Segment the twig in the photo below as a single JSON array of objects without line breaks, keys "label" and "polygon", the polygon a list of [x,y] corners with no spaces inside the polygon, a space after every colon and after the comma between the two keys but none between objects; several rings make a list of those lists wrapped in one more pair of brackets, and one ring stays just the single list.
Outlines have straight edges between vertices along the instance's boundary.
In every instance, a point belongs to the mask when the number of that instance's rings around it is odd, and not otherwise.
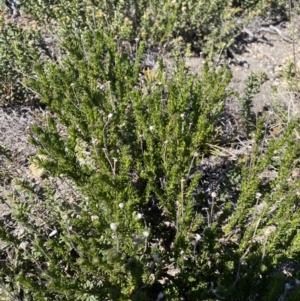
[{"label": "twig", "polygon": [[294,70],[296,78],[297,79],[298,79],[297,68],[296,49],[295,51],[295,42],[294,25],[294,18],[292,16],[292,0],[289,0],[289,12],[290,18],[292,25],[292,42],[293,54]]},{"label": "twig", "polygon": [[39,97],[42,98],[42,95],[36,91],[32,89],[23,83],[22,81],[18,80],[17,79],[17,83],[21,84],[23,87],[35,94]]},{"label": "twig", "polygon": [[103,131],[103,142],[104,146],[103,151],[109,163],[113,173],[114,179],[116,176],[115,171],[111,161],[109,157],[109,156],[106,143],[105,134],[106,127],[107,127],[112,116],[110,113],[108,116],[108,119],[104,126]]},{"label": "twig", "polygon": [[221,296],[217,293],[216,289],[214,289],[214,283],[212,282],[210,283],[211,285],[210,291],[218,298],[223,300],[224,299],[226,298]]},{"label": "twig", "polygon": [[245,28],[244,27],[244,32],[248,34],[254,41],[256,41],[267,44],[271,46],[272,46],[274,45],[266,40],[260,38],[254,35],[249,29]]},{"label": "twig", "polygon": [[272,25],[270,25],[269,28],[274,31],[278,33],[282,39],[288,42],[293,42],[293,38],[289,37],[290,36],[284,35],[281,31],[281,30],[276,27]]},{"label": "twig", "polygon": [[228,48],[228,50],[227,50],[232,56],[237,63],[238,65],[242,65],[246,64],[248,65],[247,61],[243,58],[240,60],[237,56],[232,49]]},{"label": "twig", "polygon": [[217,66],[220,62],[220,59],[226,45],[226,43],[223,43],[223,45],[220,52],[216,63],[217,63]]}]

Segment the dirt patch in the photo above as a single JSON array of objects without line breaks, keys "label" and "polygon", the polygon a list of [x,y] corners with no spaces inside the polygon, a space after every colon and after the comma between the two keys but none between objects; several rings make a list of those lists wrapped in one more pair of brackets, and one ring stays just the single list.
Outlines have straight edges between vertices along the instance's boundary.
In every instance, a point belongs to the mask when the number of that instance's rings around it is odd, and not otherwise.
[{"label": "dirt patch", "polygon": [[[265,77],[265,81],[261,88],[261,90],[256,96],[254,100],[254,109],[255,113],[261,112],[265,106],[270,107],[279,105],[288,110],[293,114],[298,114],[300,110],[300,104],[296,100],[295,94],[287,89],[286,81],[283,75],[288,63],[294,61],[294,49],[296,60],[300,57],[300,51],[297,42],[300,36],[300,25],[296,26],[300,21],[300,16],[292,22],[284,21],[276,25],[262,26],[263,25],[268,25],[265,20],[255,19],[250,23],[249,28],[245,28],[238,37],[236,42],[230,49],[228,54],[232,57],[218,62],[228,65],[231,70],[233,76],[229,88],[236,91],[242,96],[245,87],[245,83],[251,72],[258,73]],[[204,58],[195,57],[187,59],[187,63],[190,67],[192,73],[197,74],[201,68],[205,60]],[[232,107],[237,105],[231,102]]]}]

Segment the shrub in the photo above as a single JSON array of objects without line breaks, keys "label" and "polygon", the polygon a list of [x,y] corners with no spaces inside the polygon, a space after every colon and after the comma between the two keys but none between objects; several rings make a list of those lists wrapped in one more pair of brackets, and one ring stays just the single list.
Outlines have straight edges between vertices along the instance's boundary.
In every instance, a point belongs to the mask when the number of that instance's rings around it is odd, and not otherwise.
[{"label": "shrub", "polygon": [[[22,17],[14,20],[3,15],[1,19],[0,42],[0,51],[1,65],[0,90],[2,97],[0,105],[9,106],[24,104],[28,103],[36,105],[38,97],[34,98],[23,82],[23,74],[28,74],[37,60],[47,58],[53,60],[60,59],[55,51],[58,36],[68,35],[72,30],[92,28],[94,23],[101,23],[103,27],[109,27],[122,47],[128,47],[134,56],[136,40],[144,41],[149,52],[158,52],[167,54],[171,49],[178,48],[183,52],[188,48],[197,55],[201,52],[208,54],[216,52],[219,57],[227,48],[231,46],[241,29],[254,15],[273,11],[269,8],[276,7],[276,14],[281,8],[284,13],[282,1],[236,1],[228,2],[221,0],[207,1],[203,0],[177,1],[97,1],[88,0],[82,1],[38,1],[28,0],[21,4]],[[38,52],[31,52],[34,48]],[[1,7],[4,11],[4,3]],[[49,40],[53,41],[51,46]]]},{"label": "shrub", "polygon": [[[224,100],[232,94],[227,89],[231,74],[225,67],[217,71],[208,61],[197,76],[192,76],[182,61],[175,57],[167,67],[162,56],[153,70],[145,67],[143,56],[146,44],[135,40],[136,50],[131,52],[121,47],[119,25],[104,27],[101,19],[87,20],[78,25],[71,16],[61,15],[62,30],[57,32],[62,38],[56,46],[59,56],[56,61],[50,56],[41,60],[36,56],[41,46],[34,43],[23,52],[29,51],[36,60],[35,70],[25,70],[24,84],[37,93],[47,108],[47,119],[44,126],[33,126],[31,142],[38,147],[40,155],[34,160],[44,171],[45,180],[41,186],[25,181],[16,181],[21,189],[13,195],[13,214],[8,221],[0,218],[0,239],[8,245],[1,252],[0,286],[13,299],[31,300],[159,300],[165,297],[170,300],[210,300],[217,299],[240,300],[273,300],[284,297],[293,300],[299,299],[298,271],[294,269],[289,277],[283,277],[282,270],[287,263],[299,260],[298,233],[299,155],[298,122],[290,120],[280,128],[281,132],[275,135],[264,118],[255,121],[250,111],[252,95],[258,88],[258,77],[252,76],[248,82],[248,89],[241,100],[244,120],[252,123],[247,129],[252,136],[250,153],[245,152],[235,160],[210,156],[212,151],[224,147],[220,142],[218,123],[224,111]],[[80,4],[74,1],[64,7],[61,13],[72,11]],[[51,13],[60,12],[54,8]]]},{"label": "shrub", "polygon": [[[21,252],[16,277],[29,298],[43,300],[54,296],[63,300],[99,300],[105,298],[116,300],[148,300],[164,289],[164,293],[178,298],[200,275],[195,274],[195,280],[186,279],[186,275],[194,269],[199,230],[203,222],[201,214],[194,210],[196,203],[194,194],[200,175],[193,170],[200,158],[209,152],[208,142],[212,144],[218,139],[214,125],[223,110],[224,100],[229,94],[225,90],[230,79],[230,73],[224,69],[218,72],[206,66],[199,77],[190,76],[183,63],[177,63],[173,71],[166,71],[161,60],[157,70],[141,70],[142,43],[134,63],[129,60],[127,54],[120,52],[110,33],[100,27],[93,30],[82,30],[74,33],[62,45],[67,53],[61,65],[49,62],[37,68],[37,79],[27,81],[31,88],[37,92],[52,113],[45,128],[34,127],[33,142],[47,159],[37,159],[49,174],[70,179],[80,192],[80,196],[75,200],[55,198],[55,191],[49,187],[39,201],[32,196],[27,202],[15,200],[15,218],[25,228],[27,245]],[[30,190],[30,183],[22,183]],[[162,281],[168,282],[163,289]],[[44,224],[40,224],[41,213]],[[174,285],[172,278],[178,283]]]},{"label": "shrub", "polygon": [[80,1],[76,0],[70,1],[49,1],[42,0],[38,2],[31,0],[22,3],[22,10],[34,20],[44,33],[46,28],[57,32],[62,28],[69,30],[73,30],[77,28],[89,28],[91,22],[101,22],[104,27],[108,27],[115,32],[116,37],[134,43],[137,38],[146,42],[149,48],[157,47],[169,49],[181,41],[183,48],[188,45],[198,53],[200,52],[209,53],[212,49],[218,52],[230,46],[241,29],[253,16],[258,14],[262,15],[267,13],[275,15],[279,12],[285,15],[285,1],[277,0],[263,1],[259,0],[251,1],[233,1],[225,2],[220,0],[208,1],[198,1],[194,0],[184,1],[138,1],[133,0],[125,1],[96,1],[90,0]]},{"label": "shrub", "polygon": [[[27,66],[26,70],[27,74],[29,72],[28,65],[29,60],[22,57],[22,49],[24,45],[24,41],[28,41],[26,36],[23,36],[23,32],[17,29],[17,27],[12,24],[6,24],[3,19],[0,19],[0,26],[1,30],[0,37],[0,89],[1,96],[0,103],[1,106],[8,106],[8,105],[24,103],[24,99],[28,95],[28,91],[22,84],[22,74],[24,70],[20,70],[18,63],[21,61],[25,68],[24,64],[26,61]],[[19,56],[16,56],[13,49],[15,47],[19,53]]]}]

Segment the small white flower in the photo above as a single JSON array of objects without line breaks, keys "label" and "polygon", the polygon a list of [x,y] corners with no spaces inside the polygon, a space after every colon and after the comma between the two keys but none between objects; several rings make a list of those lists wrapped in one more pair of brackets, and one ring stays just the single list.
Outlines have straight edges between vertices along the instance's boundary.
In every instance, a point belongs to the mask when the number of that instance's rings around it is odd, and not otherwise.
[{"label": "small white flower", "polygon": [[212,192],[211,195],[212,198],[216,198],[217,196],[216,192]]},{"label": "small white flower", "polygon": [[55,236],[57,234],[57,230],[53,230],[49,235],[49,237]]},{"label": "small white flower", "polygon": [[120,202],[122,203],[118,203],[120,204],[118,205],[120,209],[123,209],[124,207],[124,203]]},{"label": "small white flower", "polygon": [[183,119],[185,118],[185,114],[183,113],[179,116]]},{"label": "small white flower", "polygon": [[257,215],[262,213],[263,210],[267,207],[267,203],[264,201],[262,202],[261,202],[258,204],[254,206],[255,211],[255,215],[256,213]]},{"label": "small white flower", "polygon": [[105,89],[105,85],[100,82],[97,82],[97,83],[96,87],[101,90],[104,91]]},{"label": "small white flower", "polygon": [[111,230],[115,232],[116,232],[118,227],[117,223],[111,223],[110,226]]},{"label": "small white flower", "polygon": [[79,165],[82,166],[86,163],[86,160],[82,159],[84,158],[79,158],[78,161]]},{"label": "small white flower", "polygon": [[108,119],[111,119],[113,115],[114,114],[110,113],[108,115]]},{"label": "small white flower", "polygon": [[199,234],[195,234],[195,238],[196,242],[200,241],[201,240],[201,236]]},{"label": "small white flower", "polygon": [[184,251],[182,249],[180,252],[180,255],[184,255]]},{"label": "small white flower", "polygon": [[148,231],[144,231],[143,234],[144,237],[147,238],[149,237],[149,232]]},{"label": "small white flower", "polygon": [[98,144],[98,140],[96,138],[92,138],[92,144],[94,145]]},{"label": "small white flower", "polygon": [[137,217],[138,219],[142,219],[143,218],[143,214],[141,213],[137,213]]},{"label": "small white flower", "polygon": [[91,152],[89,151],[83,151],[82,154],[86,156],[90,156],[91,154]]},{"label": "small white flower", "polygon": [[154,129],[154,126],[150,126],[149,129],[152,133]]},{"label": "small white flower", "polygon": [[157,301],[162,299],[163,297],[164,299],[164,294],[161,292],[160,292],[157,297]]},{"label": "small white flower", "polygon": [[256,199],[258,199],[263,195],[261,193],[256,193]]},{"label": "small white flower", "polygon": [[165,139],[164,144],[168,144],[168,140],[166,140]]},{"label": "small white flower", "polygon": [[196,151],[194,154],[194,157],[198,157],[199,155],[198,151],[197,153]]}]

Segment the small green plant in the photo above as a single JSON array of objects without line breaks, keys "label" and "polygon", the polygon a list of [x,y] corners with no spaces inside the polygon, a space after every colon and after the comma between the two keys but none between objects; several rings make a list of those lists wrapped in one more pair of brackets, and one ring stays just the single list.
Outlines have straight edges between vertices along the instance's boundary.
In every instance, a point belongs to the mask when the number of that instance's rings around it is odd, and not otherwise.
[{"label": "small green plant", "polygon": [[16,24],[10,20],[6,20],[0,17],[0,94],[0,106],[15,106],[25,104],[33,97],[32,93],[23,85],[23,78],[24,74],[30,74],[34,62],[39,59],[38,52],[33,47],[29,46],[37,43],[40,37],[36,29],[24,28],[22,25]]},{"label": "small green plant", "polygon": [[298,77],[300,76],[295,72],[295,64],[290,59],[284,67],[282,71],[283,82],[287,89],[292,92],[294,93],[298,93],[300,89]]},{"label": "small green plant", "polygon": [[244,90],[244,94],[243,95],[239,100],[241,107],[241,116],[244,122],[244,124],[246,136],[255,129],[256,123],[255,116],[253,110],[253,101],[255,96],[259,93],[261,86],[265,80],[265,76],[267,76],[263,73],[259,74],[251,73],[248,78],[246,82],[246,86]]},{"label": "small green plant", "polygon": [[[299,185],[298,167],[298,159],[300,148],[299,140],[297,137],[299,129],[297,120],[289,123],[283,131],[282,136],[268,141],[268,147],[264,147],[265,131],[263,127],[264,122],[262,118],[258,123],[253,150],[248,162],[244,167],[242,173],[242,178],[237,206],[225,230],[226,235],[238,243],[240,258],[237,270],[236,290],[239,286],[241,300],[250,294],[253,287],[244,287],[238,284],[244,276],[249,277],[249,281],[256,283],[257,291],[261,290],[261,300],[273,300],[279,297],[279,292],[283,294],[285,286],[290,286],[289,281],[293,281],[291,277],[299,278],[299,270],[294,270],[288,279],[280,278],[280,273],[278,269],[274,271],[275,267],[286,261],[298,260],[299,256],[296,245],[299,239],[297,229],[298,210],[297,209]],[[293,291],[291,299],[299,297],[299,288]],[[266,286],[272,288],[276,284],[277,290],[265,290]],[[264,281],[258,280],[262,274]]]}]

